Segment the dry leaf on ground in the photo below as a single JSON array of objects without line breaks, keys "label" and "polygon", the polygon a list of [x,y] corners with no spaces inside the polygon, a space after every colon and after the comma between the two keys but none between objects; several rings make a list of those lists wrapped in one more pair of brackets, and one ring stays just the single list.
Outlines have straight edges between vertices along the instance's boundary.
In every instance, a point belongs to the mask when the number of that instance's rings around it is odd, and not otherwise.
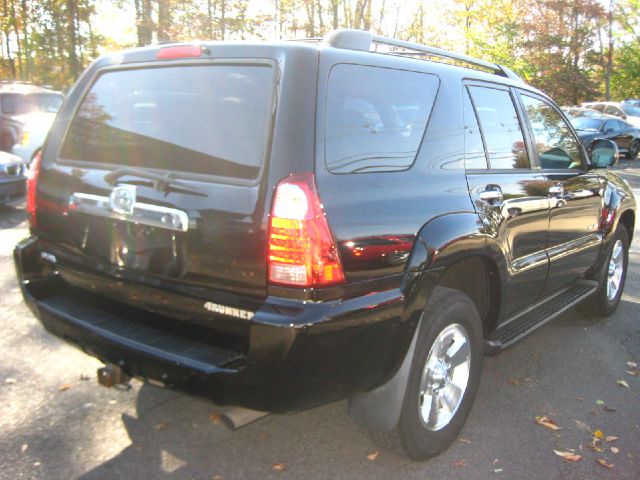
[{"label": "dry leaf on ground", "polygon": [[209,417],[210,421],[215,425],[219,424],[220,422],[220,414],[216,412],[214,412],[209,415]]},{"label": "dry leaf on ground", "polygon": [[594,431],[594,437],[598,438],[596,439],[600,439],[604,438],[604,433],[600,430],[598,429]]},{"label": "dry leaf on ground", "polygon": [[6,384],[16,384],[17,382],[18,381],[14,378],[8,377],[10,378],[6,378],[5,381]]},{"label": "dry leaf on ground", "polygon": [[59,391],[62,392],[69,390],[72,387],[71,384],[70,384],[66,383],[68,384],[63,384],[63,385],[59,387]]},{"label": "dry leaf on ground", "polygon": [[25,453],[29,447],[28,443],[26,443],[21,446],[21,453]]},{"label": "dry leaf on ground", "polygon": [[638,364],[635,362],[628,361],[626,363],[628,367],[634,369],[638,367]]},{"label": "dry leaf on ground", "polygon": [[619,453],[619,448],[615,447],[611,447],[610,449],[612,453],[617,454]]},{"label": "dry leaf on ground", "polygon": [[611,469],[613,468],[614,464],[609,463],[604,459],[597,459],[598,464],[606,468]]},{"label": "dry leaf on ground", "polygon": [[168,423],[166,421],[162,421],[157,424],[154,427],[156,431],[161,431],[165,429],[167,427]]},{"label": "dry leaf on ground", "polygon": [[554,453],[559,456],[563,458],[565,461],[570,462],[576,462],[582,459],[582,456],[574,453],[572,452],[555,450],[554,448]]},{"label": "dry leaf on ground", "polygon": [[561,429],[554,421],[547,416],[546,415],[541,417],[536,415],[535,419],[536,423],[549,429],[555,431]]},{"label": "dry leaf on ground", "polygon": [[452,464],[456,467],[462,467],[466,466],[466,460],[464,459],[462,459],[457,461]]},{"label": "dry leaf on ground", "polygon": [[616,383],[621,386],[625,388],[630,388],[629,384],[624,380],[618,380]]},{"label": "dry leaf on ground", "polygon": [[618,437],[611,435],[610,436],[606,436],[605,440],[608,442],[612,442],[618,440]]},{"label": "dry leaf on ground", "polygon": [[381,453],[377,451],[368,455],[367,454],[367,459],[371,461],[375,461],[378,457],[380,454]]},{"label": "dry leaf on ground", "polygon": [[276,463],[272,465],[272,469],[276,471],[282,471],[286,470],[286,465],[282,463]]}]

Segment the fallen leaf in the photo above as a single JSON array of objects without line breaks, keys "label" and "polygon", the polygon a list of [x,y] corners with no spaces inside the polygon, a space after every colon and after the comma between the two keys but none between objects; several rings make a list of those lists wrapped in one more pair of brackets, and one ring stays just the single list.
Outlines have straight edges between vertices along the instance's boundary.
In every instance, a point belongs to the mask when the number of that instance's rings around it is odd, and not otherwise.
[{"label": "fallen leaf", "polygon": [[576,462],[580,460],[581,460],[582,456],[574,453],[573,452],[563,451],[556,450],[554,449],[555,454],[563,458],[565,461],[570,462]]},{"label": "fallen leaf", "polygon": [[493,472],[497,474],[498,473],[504,472],[503,471],[503,469],[501,468],[497,469],[494,469]]},{"label": "fallen leaf", "polygon": [[634,369],[638,367],[638,364],[635,362],[628,361],[626,363],[628,367]]},{"label": "fallen leaf", "polygon": [[212,480],[223,480],[223,477],[220,475],[214,475],[212,478]]},{"label": "fallen leaf", "polygon": [[594,437],[598,438],[596,439],[600,439],[604,438],[604,433],[600,430],[598,429],[594,431]]},{"label": "fallen leaf", "polygon": [[597,452],[602,452],[603,450],[599,445],[600,442],[595,436],[592,441],[587,446],[593,450]]},{"label": "fallen leaf", "polygon": [[630,388],[629,384],[624,380],[618,380],[616,383],[621,386],[625,388]]},{"label": "fallen leaf", "polygon": [[599,464],[604,467],[610,469],[612,469],[614,465],[609,463],[604,459],[597,459],[598,464]]},{"label": "fallen leaf", "polygon": [[600,406],[604,405],[604,401],[599,399],[598,398],[595,403]]},{"label": "fallen leaf", "polygon": [[211,421],[214,425],[218,425],[220,422],[220,414],[216,412],[214,412],[209,415],[210,422]]},{"label": "fallen leaf", "polygon": [[462,459],[457,461],[452,464],[456,467],[462,467],[466,466],[466,460],[464,459]]},{"label": "fallen leaf", "polygon": [[615,447],[611,447],[610,449],[612,453],[617,454],[619,453],[619,448]]},{"label": "fallen leaf", "polygon": [[513,385],[515,386],[519,386],[520,385],[520,381],[516,379],[509,379],[508,382]]},{"label": "fallen leaf", "polygon": [[109,405],[113,405],[117,404],[117,400],[114,399],[110,399],[108,402]]},{"label": "fallen leaf", "polygon": [[63,385],[59,387],[59,391],[62,392],[69,390],[72,387],[71,384],[70,384],[66,383],[68,384],[63,384]]},{"label": "fallen leaf", "polygon": [[547,416],[546,415],[541,417],[536,415],[535,419],[536,423],[549,429],[555,431],[561,429],[554,421]]},{"label": "fallen leaf", "polygon": [[5,381],[6,384],[16,384],[17,382],[18,381],[14,378],[6,378]]},{"label": "fallen leaf", "polygon": [[577,396],[576,399],[580,401],[584,401],[584,398],[581,396]]},{"label": "fallen leaf", "polygon": [[29,447],[28,443],[26,443],[21,446],[21,453],[25,453]]},{"label": "fallen leaf", "polygon": [[638,369],[634,369],[636,370],[629,370],[625,372],[628,374],[634,376],[640,376],[640,370]]},{"label": "fallen leaf", "polygon": [[276,463],[272,465],[272,469],[276,471],[282,471],[286,470],[286,465],[282,463]]},{"label": "fallen leaf", "polygon": [[590,432],[590,429],[587,424],[581,421],[576,419],[575,422],[578,428],[585,431]]},{"label": "fallen leaf", "polygon": [[459,440],[460,442],[469,444],[472,443],[471,440],[467,439],[463,437],[460,437]]},{"label": "fallen leaf", "polygon": [[615,436],[610,435],[612,436],[608,436],[604,439],[608,442],[613,442],[619,439]]},{"label": "fallen leaf", "polygon": [[157,424],[154,427],[156,431],[160,431],[165,430],[168,424],[166,421],[162,421]]},{"label": "fallen leaf", "polygon": [[378,457],[380,454],[381,453],[377,451],[368,455],[367,454],[367,459],[371,461],[375,461]]},{"label": "fallen leaf", "polygon": [[611,406],[606,405],[603,407],[605,411],[610,412],[615,412],[617,409],[615,407],[611,407]]}]

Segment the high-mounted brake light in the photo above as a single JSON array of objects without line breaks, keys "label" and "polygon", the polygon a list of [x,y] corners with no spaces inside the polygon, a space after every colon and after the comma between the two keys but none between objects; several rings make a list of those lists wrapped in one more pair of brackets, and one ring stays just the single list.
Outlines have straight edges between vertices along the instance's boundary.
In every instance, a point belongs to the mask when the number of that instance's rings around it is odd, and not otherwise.
[{"label": "high-mounted brake light", "polygon": [[160,48],[156,54],[156,59],[161,60],[173,59],[192,58],[200,57],[202,54],[202,49],[200,45],[180,45],[176,46],[171,46]]},{"label": "high-mounted brake light", "polygon": [[315,187],[314,175],[310,172],[290,176],[280,181],[275,191],[269,226],[268,261],[269,282],[277,284],[306,287],[318,287],[344,283],[344,276],[335,241],[331,232]]},{"label": "high-mounted brake light", "polygon": [[35,228],[37,224],[36,215],[36,190],[38,178],[40,172],[41,164],[42,152],[38,151],[34,157],[30,166],[26,182],[27,194],[27,205],[26,209],[28,214],[29,224],[31,229]]}]

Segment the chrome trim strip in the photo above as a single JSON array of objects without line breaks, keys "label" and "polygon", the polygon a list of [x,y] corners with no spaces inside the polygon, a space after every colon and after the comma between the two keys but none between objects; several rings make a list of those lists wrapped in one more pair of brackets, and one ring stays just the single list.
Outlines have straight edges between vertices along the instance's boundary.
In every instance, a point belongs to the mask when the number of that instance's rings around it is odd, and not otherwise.
[{"label": "chrome trim strip", "polygon": [[599,244],[603,241],[603,235],[600,233],[594,233],[589,235],[555,246],[547,250],[550,261],[552,261],[563,258],[567,256],[575,254],[581,251]]},{"label": "chrome trim strip", "polygon": [[548,262],[548,258],[547,253],[543,250],[521,257],[513,261],[511,267],[514,274],[521,273],[521,272],[541,265]]},{"label": "chrome trim strip", "polygon": [[127,215],[115,212],[111,207],[109,197],[76,192],[72,194],[69,200],[69,213],[76,212],[88,214],[116,220],[120,220],[169,230],[186,232],[189,228],[189,218],[186,212],[176,209],[138,202],[134,203],[132,213]]}]

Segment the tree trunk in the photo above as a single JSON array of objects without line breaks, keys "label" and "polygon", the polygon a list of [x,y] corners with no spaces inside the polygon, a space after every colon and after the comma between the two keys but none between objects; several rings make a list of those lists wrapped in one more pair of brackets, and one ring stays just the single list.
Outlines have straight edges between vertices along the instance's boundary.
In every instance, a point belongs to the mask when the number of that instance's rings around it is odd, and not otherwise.
[{"label": "tree trunk", "polygon": [[165,41],[170,40],[168,32],[171,22],[171,7],[168,0],[157,0],[158,10],[157,38],[158,41]]},{"label": "tree trunk", "polygon": [[69,68],[73,79],[75,80],[79,74],[79,65],[77,53],[77,33],[76,28],[77,6],[75,0],[66,0],[67,14],[67,24],[68,46],[68,56]]},{"label": "tree trunk", "polygon": [[21,0],[21,13],[23,32],[23,49],[25,58],[26,74],[25,76],[27,80],[31,80],[32,72],[32,66],[30,50],[28,29],[29,19],[27,4],[26,0]]},{"label": "tree trunk", "polygon": [[11,20],[11,24],[13,27],[14,33],[16,37],[16,42],[17,50],[16,55],[18,71],[18,77],[23,80],[23,72],[22,51],[21,47],[20,36],[14,2],[12,0],[10,10]]}]

